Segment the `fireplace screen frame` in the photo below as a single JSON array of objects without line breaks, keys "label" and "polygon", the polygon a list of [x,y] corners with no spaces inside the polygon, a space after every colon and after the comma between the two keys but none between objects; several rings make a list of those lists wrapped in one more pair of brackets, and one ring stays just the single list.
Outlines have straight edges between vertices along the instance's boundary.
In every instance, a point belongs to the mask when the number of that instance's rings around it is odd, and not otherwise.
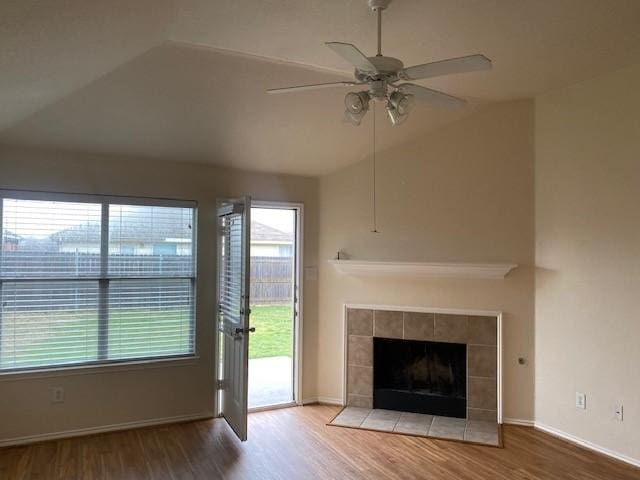
[{"label": "fireplace screen frame", "polygon": [[[401,411],[461,418],[467,418],[467,390],[468,353],[466,344],[460,343],[405,339],[373,337],[373,408]],[[431,381],[440,384],[440,389],[435,385],[433,392],[426,392],[424,387]],[[412,388],[413,381],[417,381],[423,388]],[[452,387],[450,392],[442,391],[447,388],[448,379]],[[397,370],[391,373],[389,363],[393,363]],[[438,358],[443,358],[445,363],[438,363]],[[410,374],[406,369],[413,370]]]}]

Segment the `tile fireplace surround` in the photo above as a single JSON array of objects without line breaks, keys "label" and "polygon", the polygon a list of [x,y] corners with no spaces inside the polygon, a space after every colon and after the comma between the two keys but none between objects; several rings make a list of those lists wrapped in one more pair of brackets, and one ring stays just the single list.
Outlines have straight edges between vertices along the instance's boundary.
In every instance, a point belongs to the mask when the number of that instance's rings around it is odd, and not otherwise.
[{"label": "tile fireplace surround", "polygon": [[402,308],[346,306],[346,363],[345,402],[348,407],[373,408],[373,337],[384,338],[457,343],[467,344],[467,420],[477,420],[501,423],[499,385],[499,333],[500,313],[445,313],[420,309]]}]

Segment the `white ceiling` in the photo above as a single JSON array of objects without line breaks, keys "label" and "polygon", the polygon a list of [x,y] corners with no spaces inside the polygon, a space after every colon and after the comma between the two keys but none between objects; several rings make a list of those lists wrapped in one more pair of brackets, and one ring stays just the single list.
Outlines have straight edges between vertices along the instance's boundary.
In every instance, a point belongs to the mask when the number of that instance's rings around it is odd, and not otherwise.
[{"label": "white ceiling", "polygon": [[[370,55],[375,47],[375,16],[367,9],[365,0],[236,0],[232,1],[198,0],[3,0],[0,11],[0,142],[216,163],[250,169],[320,175],[362,158],[370,151],[371,128],[341,125],[343,89],[273,97],[264,96],[263,89],[303,82],[333,80],[350,74],[349,67],[322,44],[328,40],[353,42]],[[407,65],[481,52],[494,60],[494,71],[429,80],[422,84],[472,99],[470,109],[455,114],[418,106],[407,123],[393,130],[380,120],[380,147],[392,146],[473,111],[484,102],[528,97],[640,61],[640,0],[395,0],[384,16],[383,53],[401,58]]]}]

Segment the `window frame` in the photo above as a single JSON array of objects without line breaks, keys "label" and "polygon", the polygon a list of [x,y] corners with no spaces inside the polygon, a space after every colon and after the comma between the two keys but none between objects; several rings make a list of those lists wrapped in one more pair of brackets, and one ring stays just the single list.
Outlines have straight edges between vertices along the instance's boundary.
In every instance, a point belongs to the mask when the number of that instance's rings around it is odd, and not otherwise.
[{"label": "window frame", "polygon": [[[189,280],[191,289],[191,340],[192,350],[187,353],[115,359],[108,359],[108,341],[102,345],[98,344],[97,358],[93,360],[63,364],[53,364],[28,367],[0,368],[0,377],[8,375],[43,372],[55,372],[78,369],[88,369],[129,365],[162,364],[169,365],[174,361],[191,361],[198,358],[197,343],[197,235],[198,203],[194,200],[90,194],[67,193],[39,191],[0,189],[0,269],[4,252],[1,244],[3,237],[3,215],[4,199],[101,204],[100,237],[100,273],[96,276],[66,277],[62,276],[28,277],[3,277],[0,272],[0,297],[4,283],[77,281],[98,283],[98,332],[108,329],[109,321],[108,311],[109,297],[108,292],[110,282],[115,281],[140,280]],[[109,208],[110,204],[121,205],[160,207],[189,208],[193,210],[192,227],[192,274],[168,276],[162,275],[145,275],[135,276],[109,275]],[[0,342],[2,337],[2,312],[0,308]]]}]

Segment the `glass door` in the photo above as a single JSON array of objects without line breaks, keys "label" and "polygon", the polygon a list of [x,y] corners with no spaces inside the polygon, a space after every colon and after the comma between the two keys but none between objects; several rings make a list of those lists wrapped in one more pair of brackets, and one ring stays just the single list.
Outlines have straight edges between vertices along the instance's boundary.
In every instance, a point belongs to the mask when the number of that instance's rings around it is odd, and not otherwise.
[{"label": "glass door", "polygon": [[296,400],[295,388],[296,360],[296,335],[298,328],[298,269],[299,208],[255,203],[251,211],[251,234],[250,251],[251,261],[250,292],[251,305],[250,326],[256,330],[249,340],[249,409],[260,409],[293,404]]}]

